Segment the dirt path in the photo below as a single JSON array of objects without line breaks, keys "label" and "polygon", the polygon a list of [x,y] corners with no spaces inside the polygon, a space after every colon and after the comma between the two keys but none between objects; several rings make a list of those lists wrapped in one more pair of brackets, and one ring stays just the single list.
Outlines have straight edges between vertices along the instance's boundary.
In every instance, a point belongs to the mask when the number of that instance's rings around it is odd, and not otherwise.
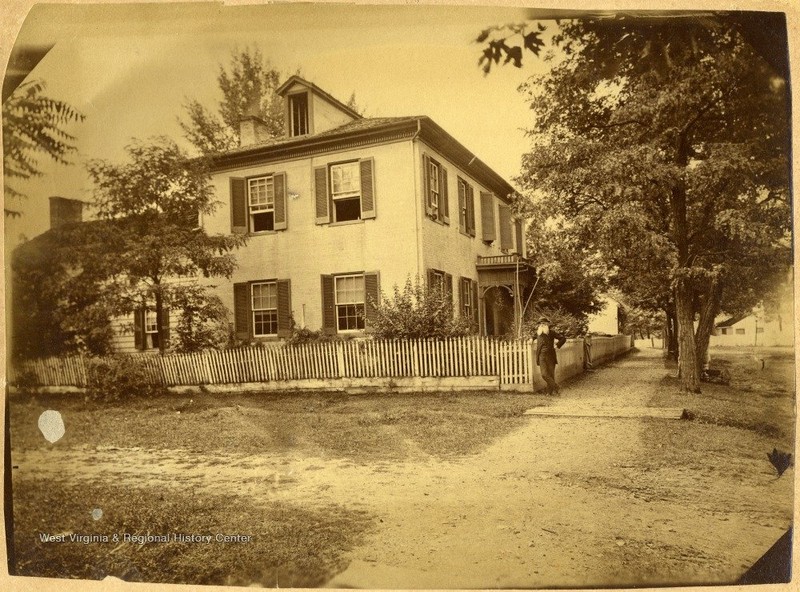
[{"label": "dirt path", "polygon": [[[703,451],[686,450],[686,462],[668,462],[651,436],[655,428],[679,436],[682,430],[696,429],[692,422],[661,419],[531,417],[528,424],[476,455],[445,462],[431,457],[417,462],[360,464],[295,456],[197,455],[181,451],[93,450],[87,463],[87,450],[31,451],[14,455],[15,478],[69,477],[81,479],[109,478],[160,483],[179,478],[199,490],[238,493],[265,504],[277,499],[308,505],[336,503],[367,510],[378,517],[378,525],[363,546],[353,551],[349,568],[329,582],[331,587],[432,588],[559,587],[677,583],[732,582],[783,533],[791,519],[791,479],[776,479],[765,464],[743,459],[734,466],[703,466]],[[563,410],[591,407],[645,407],[666,373],[656,353],[645,350],[570,383],[551,406]],[[720,446],[735,436],[725,427],[707,426]]]}]

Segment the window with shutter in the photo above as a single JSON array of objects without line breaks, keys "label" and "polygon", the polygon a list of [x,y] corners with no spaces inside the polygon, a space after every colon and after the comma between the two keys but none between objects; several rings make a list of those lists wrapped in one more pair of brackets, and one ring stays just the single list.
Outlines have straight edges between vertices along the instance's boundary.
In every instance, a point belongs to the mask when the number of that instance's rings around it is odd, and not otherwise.
[{"label": "window with shutter", "polygon": [[496,238],[494,204],[494,196],[490,193],[482,192],[480,193],[481,203],[482,239],[487,242],[493,242]]},{"label": "window with shutter", "polygon": [[423,154],[423,193],[426,215],[432,219],[444,224],[449,224],[448,172],[446,168],[439,162],[426,154]]},{"label": "window with shutter", "polygon": [[461,315],[471,320],[474,316],[474,305],[473,282],[470,278],[462,277],[460,279],[460,295]]},{"label": "window with shutter", "polygon": [[467,232],[471,237],[475,237],[475,214],[474,193],[474,189],[471,185],[467,185],[466,208],[467,206]]},{"label": "window with shutter", "polygon": [[323,224],[376,218],[376,201],[374,163],[373,157],[363,159],[330,164],[325,167],[314,168],[315,190],[315,202],[316,224]]},{"label": "window with shutter", "polygon": [[474,207],[474,190],[469,183],[460,177],[457,178],[458,186],[459,212],[459,229],[462,234],[473,237],[475,236]]},{"label": "window with shutter", "polygon": [[476,327],[479,329],[479,320],[480,316],[479,309],[478,284],[478,281],[472,280],[472,290],[473,312],[472,316]]},{"label": "window with shutter", "polygon": [[454,300],[453,291],[453,276],[448,273],[444,273],[444,286],[445,294],[447,298],[450,305],[449,313],[452,317]]},{"label": "window with shutter", "polygon": [[133,323],[134,327],[134,345],[137,350],[145,350],[145,322],[144,317],[146,309],[140,308],[134,311],[134,319]]}]

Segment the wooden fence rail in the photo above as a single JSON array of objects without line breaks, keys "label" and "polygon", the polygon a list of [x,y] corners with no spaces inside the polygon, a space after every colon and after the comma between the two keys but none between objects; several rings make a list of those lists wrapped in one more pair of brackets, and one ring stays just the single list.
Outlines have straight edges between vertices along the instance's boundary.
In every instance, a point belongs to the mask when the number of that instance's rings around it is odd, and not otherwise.
[{"label": "wooden fence rail", "polygon": [[[504,341],[481,337],[465,337],[440,340],[353,340],[291,345],[278,344],[269,346],[207,351],[202,353],[157,355],[143,354],[132,356],[144,365],[150,381],[167,386],[185,386],[229,384],[314,379],[329,380],[348,378],[475,377],[498,376],[500,384],[532,384],[539,371],[534,368],[534,340],[526,339]],[[68,386],[85,387],[87,383],[87,368],[92,359],[77,356],[73,357],[39,359],[19,362],[9,369],[9,381],[22,380],[33,386]],[[627,335],[593,339],[594,360],[606,359],[629,348],[630,339]],[[563,349],[565,361],[575,358],[575,363],[583,362],[582,342],[574,341]]]}]

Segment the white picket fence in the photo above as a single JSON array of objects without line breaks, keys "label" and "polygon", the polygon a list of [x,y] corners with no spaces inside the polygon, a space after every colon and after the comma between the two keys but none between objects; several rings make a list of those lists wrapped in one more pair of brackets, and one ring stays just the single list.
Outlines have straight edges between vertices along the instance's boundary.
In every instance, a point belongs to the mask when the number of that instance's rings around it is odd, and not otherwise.
[{"label": "white picket fence", "polygon": [[[188,386],[250,383],[312,379],[446,377],[498,377],[500,384],[532,384],[538,373],[534,366],[534,340],[528,339],[506,341],[480,337],[465,337],[440,340],[358,340],[242,348],[187,354],[149,355],[141,354],[135,355],[146,367],[153,383],[169,386]],[[86,386],[88,359],[81,356],[32,360],[18,363],[11,369],[10,382],[25,374],[39,386]],[[628,335],[608,338],[595,338],[593,346],[602,357],[627,350],[631,341]],[[562,370],[582,363],[582,343],[575,340],[561,350]]]}]

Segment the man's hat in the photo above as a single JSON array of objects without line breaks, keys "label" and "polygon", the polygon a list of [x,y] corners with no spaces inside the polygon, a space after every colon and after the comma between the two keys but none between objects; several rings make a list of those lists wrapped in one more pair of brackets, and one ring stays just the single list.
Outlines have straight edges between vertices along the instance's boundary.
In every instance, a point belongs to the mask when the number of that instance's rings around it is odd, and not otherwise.
[{"label": "man's hat", "polygon": [[540,324],[548,324],[551,322],[548,318],[544,317],[541,317],[538,322]]}]

